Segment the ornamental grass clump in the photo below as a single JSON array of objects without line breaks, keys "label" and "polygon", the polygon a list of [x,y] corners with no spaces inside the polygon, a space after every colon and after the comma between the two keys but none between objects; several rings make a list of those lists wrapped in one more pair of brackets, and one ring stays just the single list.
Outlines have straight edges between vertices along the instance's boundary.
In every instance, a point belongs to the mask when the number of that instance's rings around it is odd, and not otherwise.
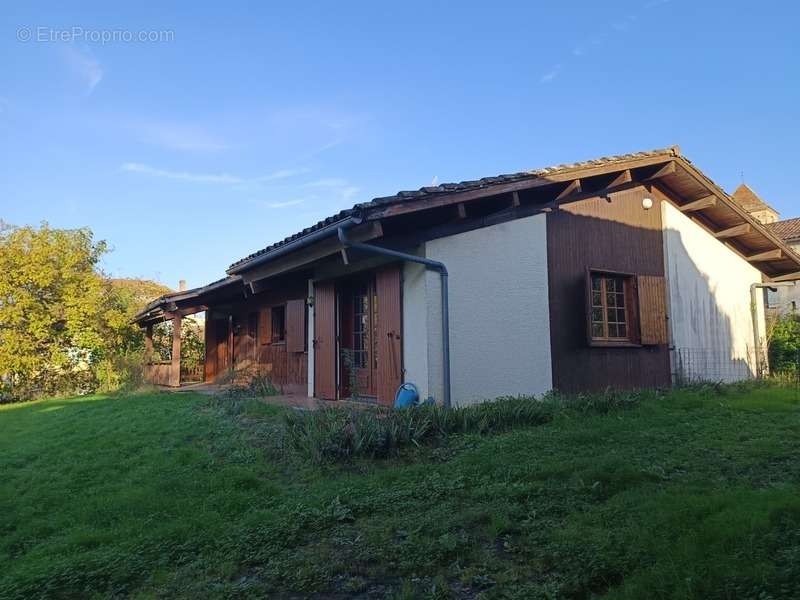
[{"label": "ornamental grass clump", "polygon": [[401,410],[391,410],[372,408],[327,408],[311,412],[294,411],[286,414],[285,419],[287,437],[292,448],[316,462],[339,461],[357,457],[384,458],[396,455],[402,448],[418,446],[442,440],[453,434],[488,434],[502,432],[518,427],[538,425],[548,422],[552,417],[551,407],[531,397],[510,397],[474,405],[447,409],[434,405],[423,406]]}]

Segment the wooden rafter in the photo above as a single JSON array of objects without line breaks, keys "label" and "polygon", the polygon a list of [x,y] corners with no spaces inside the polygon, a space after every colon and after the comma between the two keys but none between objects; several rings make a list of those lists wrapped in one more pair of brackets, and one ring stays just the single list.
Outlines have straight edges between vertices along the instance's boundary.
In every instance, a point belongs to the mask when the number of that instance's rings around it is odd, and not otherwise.
[{"label": "wooden rafter", "polygon": [[716,206],[717,202],[717,197],[713,195],[709,195],[699,199],[680,206],[678,209],[685,213],[688,212],[693,212],[702,210]]},{"label": "wooden rafter", "polygon": [[783,253],[781,249],[776,249],[758,253],[746,257],[749,262],[757,262],[775,260],[779,260],[783,258]]},{"label": "wooden rafter", "polygon": [[581,183],[580,179],[574,179],[555,197],[555,202],[561,201],[571,196],[579,194],[582,192]]},{"label": "wooden rafter", "polygon": [[796,281],[800,281],[800,272],[794,272],[792,273],[786,274],[779,276],[771,278],[771,281],[776,282]]},{"label": "wooden rafter", "polygon": [[587,178],[605,175],[625,169],[634,169],[664,163],[668,158],[663,155],[631,160],[622,164],[594,166],[571,170],[546,176],[534,177],[513,182],[475,189],[414,199],[390,205],[380,209],[371,211],[368,218],[372,220],[395,216],[402,214],[465,202],[485,197],[550,186],[559,183],[569,182],[578,178]]},{"label": "wooden rafter", "polygon": [[676,172],[676,166],[674,161],[670,161],[659,168],[657,171],[645,178],[645,180],[651,180],[656,179],[672,174]]},{"label": "wooden rafter", "polygon": [[717,232],[714,234],[717,239],[728,239],[748,234],[752,232],[752,226],[748,223],[733,226]]},{"label": "wooden rafter", "polygon": [[519,193],[517,191],[513,191],[515,192],[512,192],[512,206],[515,207],[519,207],[520,205]]},{"label": "wooden rafter", "polygon": [[467,216],[465,204],[463,202],[457,204],[457,215],[459,219],[465,219]]},{"label": "wooden rafter", "polygon": [[606,187],[611,188],[632,182],[632,177],[630,169],[625,169],[614,176],[612,180],[608,183]]}]

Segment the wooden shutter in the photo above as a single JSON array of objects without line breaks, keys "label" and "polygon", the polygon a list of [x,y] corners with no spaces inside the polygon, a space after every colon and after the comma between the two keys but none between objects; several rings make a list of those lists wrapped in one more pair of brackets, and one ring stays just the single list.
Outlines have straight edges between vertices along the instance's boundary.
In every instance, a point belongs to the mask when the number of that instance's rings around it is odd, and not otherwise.
[{"label": "wooden shutter", "polygon": [[271,311],[270,308],[262,308],[259,313],[259,325],[258,330],[259,344],[264,345],[271,343],[272,332]]},{"label": "wooden shutter", "polygon": [[305,300],[302,299],[288,301],[286,307],[286,336],[287,352],[305,352]]},{"label": "wooden shutter", "polygon": [[668,340],[665,278],[658,276],[645,276],[639,275],[637,279],[640,329],[642,345],[652,345],[667,344]]},{"label": "wooden shutter", "polygon": [[314,375],[315,397],[325,399],[336,399],[336,300],[334,282],[326,282],[315,285],[314,318]]},{"label": "wooden shutter", "polygon": [[402,380],[402,346],[401,333],[402,325],[401,302],[401,279],[399,266],[393,266],[378,271],[376,275],[377,317],[377,395],[379,404],[392,406],[396,392]]}]

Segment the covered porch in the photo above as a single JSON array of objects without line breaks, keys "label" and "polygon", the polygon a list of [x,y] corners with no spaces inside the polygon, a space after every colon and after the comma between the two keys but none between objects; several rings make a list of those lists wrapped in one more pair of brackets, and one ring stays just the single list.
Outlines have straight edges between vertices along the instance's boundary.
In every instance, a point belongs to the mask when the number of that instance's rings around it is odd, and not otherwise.
[{"label": "covered porch", "polygon": [[[147,305],[133,320],[144,329],[144,358],[143,375],[145,382],[149,384],[173,388],[201,384],[206,382],[206,349],[202,351],[203,359],[189,364],[182,360],[182,335],[184,319],[209,310],[210,303],[231,301],[241,297],[241,282],[238,277],[228,277],[208,285],[160,297]],[[165,361],[161,353],[156,351],[154,340],[154,329],[162,323],[170,323],[168,357]],[[203,343],[207,342],[206,319],[197,319],[202,323]]]}]

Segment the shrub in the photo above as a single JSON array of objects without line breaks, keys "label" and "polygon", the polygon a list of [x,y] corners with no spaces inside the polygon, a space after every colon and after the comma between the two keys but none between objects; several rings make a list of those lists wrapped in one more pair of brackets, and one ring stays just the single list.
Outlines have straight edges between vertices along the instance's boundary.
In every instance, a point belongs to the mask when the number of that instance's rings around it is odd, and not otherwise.
[{"label": "shrub", "polygon": [[769,361],[772,372],[776,374],[796,375],[800,358],[800,318],[794,313],[777,318],[772,326],[769,347]]}]

